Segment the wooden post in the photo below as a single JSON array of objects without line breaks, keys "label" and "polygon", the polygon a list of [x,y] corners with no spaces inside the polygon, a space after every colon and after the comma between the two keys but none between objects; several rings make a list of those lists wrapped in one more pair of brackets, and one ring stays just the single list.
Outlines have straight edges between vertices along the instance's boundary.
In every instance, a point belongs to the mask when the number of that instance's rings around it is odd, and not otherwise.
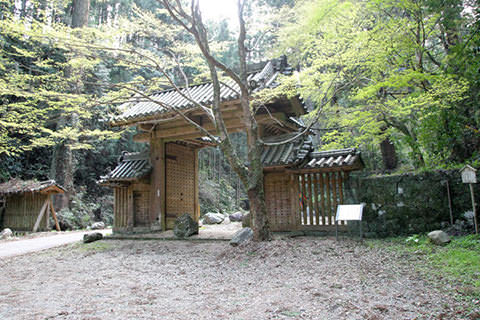
[{"label": "wooden post", "polygon": [[301,175],[302,179],[302,192],[301,197],[302,195],[301,201],[302,205],[303,217],[303,223],[301,224],[305,225],[308,224],[307,208],[308,204],[307,201],[304,201],[305,198],[307,193],[306,174],[303,174]]},{"label": "wooden post", "polygon": [[40,211],[33,229],[32,231],[35,232],[37,231],[44,214],[47,208],[48,203],[48,199],[46,199]]},{"label": "wooden post", "polygon": [[48,202],[45,214],[46,216],[45,221],[46,219],[45,224],[47,232],[49,229],[49,221],[50,205],[49,196],[47,193],[47,196],[46,201]]},{"label": "wooden post", "polygon": [[320,173],[319,175],[320,193],[320,200],[322,216],[322,225],[324,225],[326,224],[325,203],[325,195],[324,197],[325,189],[325,185],[323,177],[323,173]]},{"label": "wooden post", "polygon": [[133,228],[135,224],[134,202],[133,195],[133,186],[129,185],[127,189],[127,228],[129,231],[133,231]]},{"label": "wooden post", "polygon": [[57,231],[61,231],[55,211],[53,207],[53,203],[52,202],[51,197],[52,196],[48,195],[49,205],[50,210],[53,218],[55,222],[56,229]]},{"label": "wooden post", "polygon": [[[343,186],[343,182],[344,180],[342,176],[343,171],[339,171],[338,176],[339,194],[339,199],[340,203],[338,204],[343,205],[344,203],[344,199]],[[345,221],[342,220],[341,223],[343,226],[345,223]]]},{"label": "wooden post", "polygon": [[478,227],[477,216],[476,205],[474,195],[473,183],[469,183],[469,185],[471,196],[473,211],[474,222],[475,228],[475,232],[478,236]]},{"label": "wooden post", "polygon": [[330,174],[328,173],[327,172],[325,176],[326,180],[325,182],[326,190],[326,214],[328,218],[328,225],[332,225],[333,220],[332,222],[331,205],[331,201],[330,182]]},{"label": "wooden post", "polygon": [[194,212],[195,214],[194,219],[197,223],[198,222],[200,218],[200,214],[199,195],[199,161],[198,153],[199,149],[195,149],[197,150],[194,150],[194,162],[195,166],[194,170],[195,174],[194,185]]},{"label": "wooden post", "polygon": [[302,224],[301,221],[301,214],[299,202],[300,187],[299,183],[299,175],[292,174],[293,178],[293,184],[294,182],[293,189],[294,195],[292,199],[293,199],[294,203],[295,221],[296,230],[298,230]]},{"label": "wooden post", "polygon": [[153,138],[150,141],[150,160],[153,168],[151,178],[151,195],[150,200],[151,204],[150,213],[152,223],[158,222],[164,232],[166,229],[166,177],[165,140]]},{"label": "wooden post", "polygon": [[313,173],[314,194],[315,206],[315,219],[316,219],[315,223],[316,225],[320,225],[320,212],[319,207],[320,209],[318,198],[319,191],[318,190],[318,184],[317,173]]},{"label": "wooden post", "polygon": [[312,179],[311,174],[308,174],[308,181],[307,179],[308,187],[308,208],[309,220],[309,224],[312,225],[314,224],[313,215],[314,217],[313,202],[313,198],[312,183]]}]

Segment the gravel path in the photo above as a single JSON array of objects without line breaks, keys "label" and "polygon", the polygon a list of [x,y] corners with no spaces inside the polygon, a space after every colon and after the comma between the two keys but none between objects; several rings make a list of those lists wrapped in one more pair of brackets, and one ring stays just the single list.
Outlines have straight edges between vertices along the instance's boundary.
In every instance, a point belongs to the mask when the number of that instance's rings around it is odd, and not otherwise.
[{"label": "gravel path", "polygon": [[111,229],[103,229],[105,230],[85,231],[64,232],[54,233],[56,234],[42,237],[37,237],[29,239],[24,239],[9,241],[4,241],[0,242],[0,258],[3,258],[26,254],[52,248],[82,240],[84,234],[94,232],[100,232],[103,234],[111,233]]},{"label": "gravel path", "polygon": [[252,244],[234,249],[224,242],[155,241],[107,240],[84,245],[79,243],[37,253],[5,259],[0,262],[0,319],[255,319],[470,319],[464,306],[455,300],[450,287],[437,283],[427,282],[412,270],[412,263],[418,263],[411,257],[402,257],[390,252],[347,241],[336,242],[331,239],[297,238]]}]

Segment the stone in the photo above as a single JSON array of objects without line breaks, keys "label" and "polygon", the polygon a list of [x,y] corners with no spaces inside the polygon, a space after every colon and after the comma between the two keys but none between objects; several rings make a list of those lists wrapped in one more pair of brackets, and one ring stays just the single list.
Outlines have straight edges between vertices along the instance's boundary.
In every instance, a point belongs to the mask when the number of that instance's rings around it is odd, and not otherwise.
[{"label": "stone", "polygon": [[242,221],[243,217],[243,213],[239,211],[237,212],[236,212],[230,215],[229,216],[230,221],[235,222],[237,222]]},{"label": "stone", "polygon": [[92,229],[90,230],[95,230],[104,229],[105,227],[105,223],[100,221],[101,222],[96,222],[92,224],[90,228]]},{"label": "stone", "polygon": [[224,219],[224,215],[220,213],[214,213],[210,212],[206,214],[205,214],[203,218],[203,223],[206,224],[221,224]]},{"label": "stone", "polygon": [[235,246],[233,247],[238,246],[245,243],[249,241],[253,238],[253,231],[252,229],[247,227],[248,228],[243,228],[235,233],[231,240],[230,241],[230,245]]},{"label": "stone", "polygon": [[199,225],[187,212],[176,219],[173,231],[174,235],[178,238],[184,238],[189,237],[192,235],[198,234],[199,230]]},{"label": "stone", "polygon": [[223,224],[230,224],[231,222],[232,221],[228,218],[230,217],[225,217],[222,223]]},{"label": "stone", "polygon": [[437,245],[443,245],[448,243],[451,241],[449,236],[448,235],[448,234],[443,231],[439,230],[436,230],[429,233],[428,232],[428,237],[431,241],[433,243]]},{"label": "stone", "polygon": [[13,233],[11,229],[7,228],[5,228],[0,234],[0,239],[7,239],[13,237]]},{"label": "stone", "polygon": [[103,237],[102,233],[98,232],[94,232],[96,233],[92,233],[84,234],[83,239],[83,243],[89,243],[97,241],[103,239]]},{"label": "stone", "polygon": [[248,227],[250,228],[252,227],[251,218],[251,213],[246,213],[248,214],[243,215],[242,222],[242,227],[244,228]]}]

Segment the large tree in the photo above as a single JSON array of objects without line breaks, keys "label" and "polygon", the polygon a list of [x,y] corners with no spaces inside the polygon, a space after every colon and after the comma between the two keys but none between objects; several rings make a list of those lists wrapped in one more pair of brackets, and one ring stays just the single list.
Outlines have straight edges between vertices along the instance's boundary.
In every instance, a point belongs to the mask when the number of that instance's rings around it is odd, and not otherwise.
[{"label": "large tree", "polygon": [[[388,138],[408,154],[407,160],[416,167],[441,165],[450,160],[463,162],[471,157],[478,144],[478,136],[472,139],[473,131],[467,128],[478,128],[478,118],[473,117],[476,81],[468,73],[464,64],[467,60],[478,69],[478,58],[474,58],[473,50],[478,42],[478,28],[472,28],[473,17],[463,10],[462,1],[375,1],[343,1],[324,0],[301,2],[296,8],[296,13],[285,27],[281,36],[281,50],[285,51],[303,67],[302,82],[304,95],[319,101],[318,92],[330,85],[330,81],[335,77],[335,86],[341,89],[334,102],[323,108],[323,129],[328,129],[323,136],[324,148],[347,146],[381,145],[385,147],[392,147],[384,140]],[[386,159],[393,159],[388,153]]]}]

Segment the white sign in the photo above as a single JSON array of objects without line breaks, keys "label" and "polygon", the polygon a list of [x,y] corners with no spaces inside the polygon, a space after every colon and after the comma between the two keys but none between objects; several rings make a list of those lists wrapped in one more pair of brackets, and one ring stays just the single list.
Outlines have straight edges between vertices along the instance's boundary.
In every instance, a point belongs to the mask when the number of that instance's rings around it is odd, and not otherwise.
[{"label": "white sign", "polygon": [[463,184],[464,183],[477,183],[476,171],[478,171],[472,167],[468,165],[465,166],[465,167],[460,170],[461,175]]},{"label": "white sign", "polygon": [[356,204],[354,205],[338,205],[337,210],[336,217],[336,221],[345,220],[349,221],[356,220],[360,221],[362,220],[362,216],[364,205],[365,204]]}]

